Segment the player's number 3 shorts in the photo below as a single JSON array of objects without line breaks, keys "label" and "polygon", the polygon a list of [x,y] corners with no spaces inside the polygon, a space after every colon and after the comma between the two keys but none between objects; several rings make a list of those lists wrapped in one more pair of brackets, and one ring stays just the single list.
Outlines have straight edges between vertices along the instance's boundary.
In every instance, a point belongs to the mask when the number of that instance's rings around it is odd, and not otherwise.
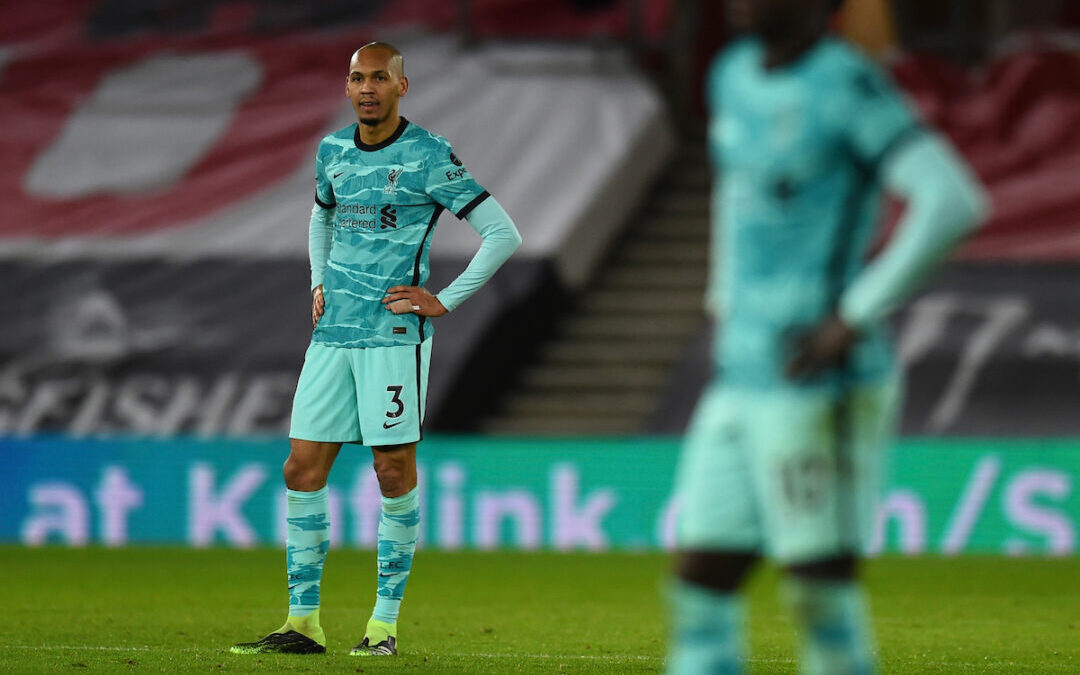
[{"label": "player's number 3 shorts", "polygon": [[323,442],[347,442],[371,446],[403,444],[419,441],[424,414],[432,341],[431,337],[419,345],[361,348],[347,348],[328,346],[313,342],[308,348],[294,398],[289,437],[296,439]]}]

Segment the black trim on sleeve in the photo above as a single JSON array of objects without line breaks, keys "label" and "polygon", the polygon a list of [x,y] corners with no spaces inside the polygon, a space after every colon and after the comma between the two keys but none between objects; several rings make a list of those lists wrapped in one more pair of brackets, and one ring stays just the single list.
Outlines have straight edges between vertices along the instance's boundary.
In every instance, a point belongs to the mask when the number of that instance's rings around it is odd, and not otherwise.
[{"label": "black trim on sleeve", "polygon": [[322,201],[319,197],[316,191],[315,198],[315,203],[322,208],[327,209],[331,209],[336,207],[336,202],[330,203],[329,204]]},{"label": "black trim on sleeve", "polygon": [[361,139],[360,130],[360,125],[357,124],[354,134],[354,143],[359,150],[367,152],[373,152],[387,147],[396,141],[402,135],[410,122],[405,117],[400,117],[399,124],[393,133],[386,139],[376,144],[369,145],[364,143]]},{"label": "black trim on sleeve", "polygon": [[472,200],[464,207],[460,211],[455,214],[458,219],[464,219],[480,204],[490,196],[490,194],[486,189],[482,193]]},{"label": "black trim on sleeve", "polygon": [[926,127],[921,122],[916,122],[897,133],[879,153],[872,163],[875,169],[881,166],[885,159],[899,148],[914,140],[927,131]]}]

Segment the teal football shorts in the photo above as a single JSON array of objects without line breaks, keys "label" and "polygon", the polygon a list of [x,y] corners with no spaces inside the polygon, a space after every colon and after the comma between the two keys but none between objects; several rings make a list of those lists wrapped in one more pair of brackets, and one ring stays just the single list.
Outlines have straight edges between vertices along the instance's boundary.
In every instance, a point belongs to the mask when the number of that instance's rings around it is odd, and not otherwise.
[{"label": "teal football shorts", "polygon": [[682,449],[676,486],[680,504],[676,537],[679,549],[759,552],[783,564],[795,564],[864,551],[872,530],[885,455],[893,435],[900,395],[898,379],[856,388],[840,399],[828,393],[803,391],[765,392],[727,389],[715,383],[706,390],[696,410]]},{"label": "teal football shorts", "polygon": [[411,443],[421,440],[432,342],[430,338],[417,345],[359,348],[332,347],[312,342],[307,351],[294,398],[289,438],[323,442],[344,442],[375,446]]}]

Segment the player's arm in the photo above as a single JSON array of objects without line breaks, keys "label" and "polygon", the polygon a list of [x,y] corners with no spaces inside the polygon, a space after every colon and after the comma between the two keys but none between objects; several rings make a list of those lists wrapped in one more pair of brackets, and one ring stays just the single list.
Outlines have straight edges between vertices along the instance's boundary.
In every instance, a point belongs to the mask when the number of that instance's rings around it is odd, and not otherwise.
[{"label": "player's arm", "polygon": [[331,183],[326,176],[320,154],[316,157],[316,192],[309,225],[309,258],[311,270],[312,322],[314,328],[325,309],[325,301],[323,293],[323,281],[333,237],[333,229],[336,212],[336,201]]},{"label": "player's arm", "polygon": [[383,302],[387,309],[396,313],[415,313],[422,316],[436,317],[452,311],[485,284],[521,244],[520,234],[508,214],[485,189],[476,182],[445,140],[440,140],[437,145],[431,146],[429,160],[426,164],[426,192],[438,204],[452,212],[460,219],[465,218],[484,240],[463,273],[435,296],[422,287],[408,286],[395,286],[390,288]]},{"label": "player's arm", "polygon": [[437,295],[437,299],[450,313],[484,285],[521,245],[523,239],[509,215],[494,198],[489,196],[472,210],[467,217],[467,221],[482,238],[481,245],[465,270],[452,282]]},{"label": "player's arm", "polygon": [[485,195],[482,201],[470,210],[466,216],[467,221],[483,239],[481,245],[464,271],[436,296],[422,288],[406,286],[392,286],[383,302],[388,304],[405,299],[400,311],[393,307],[394,313],[413,312],[423,316],[440,316],[455,309],[484,285],[521,245],[522,239],[513,221],[500,204],[491,196]]},{"label": "player's arm", "polygon": [[881,319],[907,298],[959,242],[985,220],[989,212],[988,201],[982,189],[965,164],[948,145],[935,134],[923,133],[919,138],[904,145],[889,157],[882,168],[886,189],[907,201],[904,214],[889,245],[848,287],[841,298],[839,313],[842,319],[857,330]]},{"label": "player's arm", "polygon": [[795,379],[813,374],[840,361],[856,342],[861,331],[880,320],[908,297],[958,242],[984,220],[989,210],[986,195],[962,159],[936,134],[925,128],[882,76],[872,70],[857,73],[842,94],[849,104],[849,113],[843,116],[845,133],[854,156],[881,176],[886,190],[906,200],[906,210],[888,247],[844,289],[835,311],[797,341],[793,357],[787,366],[787,375]]}]

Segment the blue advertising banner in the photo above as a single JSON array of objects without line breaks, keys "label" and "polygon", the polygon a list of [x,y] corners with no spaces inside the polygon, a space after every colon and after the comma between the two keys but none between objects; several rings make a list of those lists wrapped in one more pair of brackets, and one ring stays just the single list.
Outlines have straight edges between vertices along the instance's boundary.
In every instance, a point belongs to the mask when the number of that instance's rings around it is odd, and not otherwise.
[{"label": "blue advertising banner", "polygon": [[[120,546],[135,543],[184,543],[196,547],[277,545],[284,540],[284,492],[280,469],[288,448],[285,439],[82,439],[38,437],[0,439],[0,458],[7,470],[0,479],[0,541],[47,544]],[[680,442],[675,438],[512,439],[471,436],[438,436],[425,439],[420,450],[421,545],[443,549],[476,548],[621,550],[671,548],[678,505],[670,490]],[[893,450],[870,552],[949,553],[969,552],[1064,555],[1076,553],[1076,527],[1080,519],[1080,500],[1072,485],[1080,467],[1080,441],[936,441],[906,439]],[[332,540],[334,546],[373,548],[381,499],[368,448],[345,446],[330,477]]]}]

